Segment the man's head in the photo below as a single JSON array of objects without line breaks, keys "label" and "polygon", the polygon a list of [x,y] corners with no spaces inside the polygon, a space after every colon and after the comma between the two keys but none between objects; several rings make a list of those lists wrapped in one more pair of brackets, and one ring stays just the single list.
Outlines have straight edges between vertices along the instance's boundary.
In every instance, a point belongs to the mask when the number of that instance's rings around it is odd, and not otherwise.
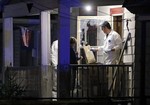
[{"label": "man's head", "polygon": [[111,29],[111,27],[108,21],[105,21],[100,25],[104,33],[109,34],[109,33]]}]

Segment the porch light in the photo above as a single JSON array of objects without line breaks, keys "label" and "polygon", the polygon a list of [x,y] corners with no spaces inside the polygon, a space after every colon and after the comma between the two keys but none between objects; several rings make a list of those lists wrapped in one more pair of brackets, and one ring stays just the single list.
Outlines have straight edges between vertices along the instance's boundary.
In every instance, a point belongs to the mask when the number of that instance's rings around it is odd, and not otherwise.
[{"label": "porch light", "polygon": [[86,5],[85,8],[85,10],[89,12],[89,11],[93,10],[92,9],[91,5]]}]

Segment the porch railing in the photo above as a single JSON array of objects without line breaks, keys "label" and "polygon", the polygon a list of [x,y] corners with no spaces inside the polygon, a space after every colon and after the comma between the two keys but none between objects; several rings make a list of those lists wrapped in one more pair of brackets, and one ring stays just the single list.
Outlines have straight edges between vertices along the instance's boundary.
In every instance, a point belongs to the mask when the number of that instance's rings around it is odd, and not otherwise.
[{"label": "porch railing", "polygon": [[134,81],[133,70],[132,65],[103,65],[95,64],[91,65],[71,65],[70,67],[72,71],[72,75],[74,69],[71,68],[76,68],[76,71],[75,88],[72,92],[71,96],[74,97],[85,97],[89,98],[108,97],[129,97],[133,96],[134,89],[133,88],[133,79]]},{"label": "porch railing", "polygon": [[[108,65],[94,64],[86,65],[88,64],[83,64],[81,65],[70,65],[69,69],[71,70],[70,85],[74,87],[73,88],[70,92],[70,98],[73,99],[78,99],[76,98],[85,99],[98,99],[108,97],[120,98],[121,97],[133,97],[134,91],[134,76],[133,65],[128,64],[120,65]],[[5,75],[5,83],[9,81],[11,75],[12,76],[20,86],[25,87],[25,91],[24,92],[23,97],[44,98],[48,98],[53,99],[52,94],[52,86],[53,80],[52,82],[53,67],[51,66],[40,66],[36,67],[7,67],[4,73]]]}]

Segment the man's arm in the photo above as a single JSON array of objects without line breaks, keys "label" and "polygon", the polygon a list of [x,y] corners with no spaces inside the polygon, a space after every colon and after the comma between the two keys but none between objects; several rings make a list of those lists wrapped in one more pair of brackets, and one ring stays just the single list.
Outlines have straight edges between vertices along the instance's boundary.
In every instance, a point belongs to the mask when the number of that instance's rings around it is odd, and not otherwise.
[{"label": "man's arm", "polygon": [[122,40],[119,34],[118,34],[116,35],[115,36],[115,41],[116,45],[114,46],[115,47],[110,50],[113,51],[118,50],[122,48]]},{"label": "man's arm", "polygon": [[97,46],[95,47],[91,47],[90,50],[94,51],[98,51],[103,49],[105,47],[101,46]]}]

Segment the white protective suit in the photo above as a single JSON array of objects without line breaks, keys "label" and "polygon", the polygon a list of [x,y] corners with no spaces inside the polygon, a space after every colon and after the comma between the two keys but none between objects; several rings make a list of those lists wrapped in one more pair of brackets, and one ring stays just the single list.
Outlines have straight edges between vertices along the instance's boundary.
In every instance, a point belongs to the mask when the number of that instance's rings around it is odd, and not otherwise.
[{"label": "white protective suit", "polygon": [[[105,36],[104,38],[104,42],[103,46],[100,46],[97,48],[103,51],[104,60],[104,64],[116,64],[117,61],[119,57],[119,53],[121,48],[122,48],[122,40],[119,34],[116,32],[112,30],[108,35],[109,36]],[[111,49],[115,49],[115,51],[111,51]]]},{"label": "white protective suit", "polygon": [[58,63],[58,40],[56,40],[52,43],[51,50],[51,61],[53,66],[57,67]]},{"label": "white protective suit", "polygon": [[[53,75],[53,81],[52,79],[53,83],[52,96],[54,98],[58,97],[57,96],[57,72],[58,58],[58,40],[56,40],[52,43],[51,50],[51,61],[52,65],[54,68],[52,72],[54,73],[52,73]],[[56,99],[52,99],[55,101],[56,101]]]}]

